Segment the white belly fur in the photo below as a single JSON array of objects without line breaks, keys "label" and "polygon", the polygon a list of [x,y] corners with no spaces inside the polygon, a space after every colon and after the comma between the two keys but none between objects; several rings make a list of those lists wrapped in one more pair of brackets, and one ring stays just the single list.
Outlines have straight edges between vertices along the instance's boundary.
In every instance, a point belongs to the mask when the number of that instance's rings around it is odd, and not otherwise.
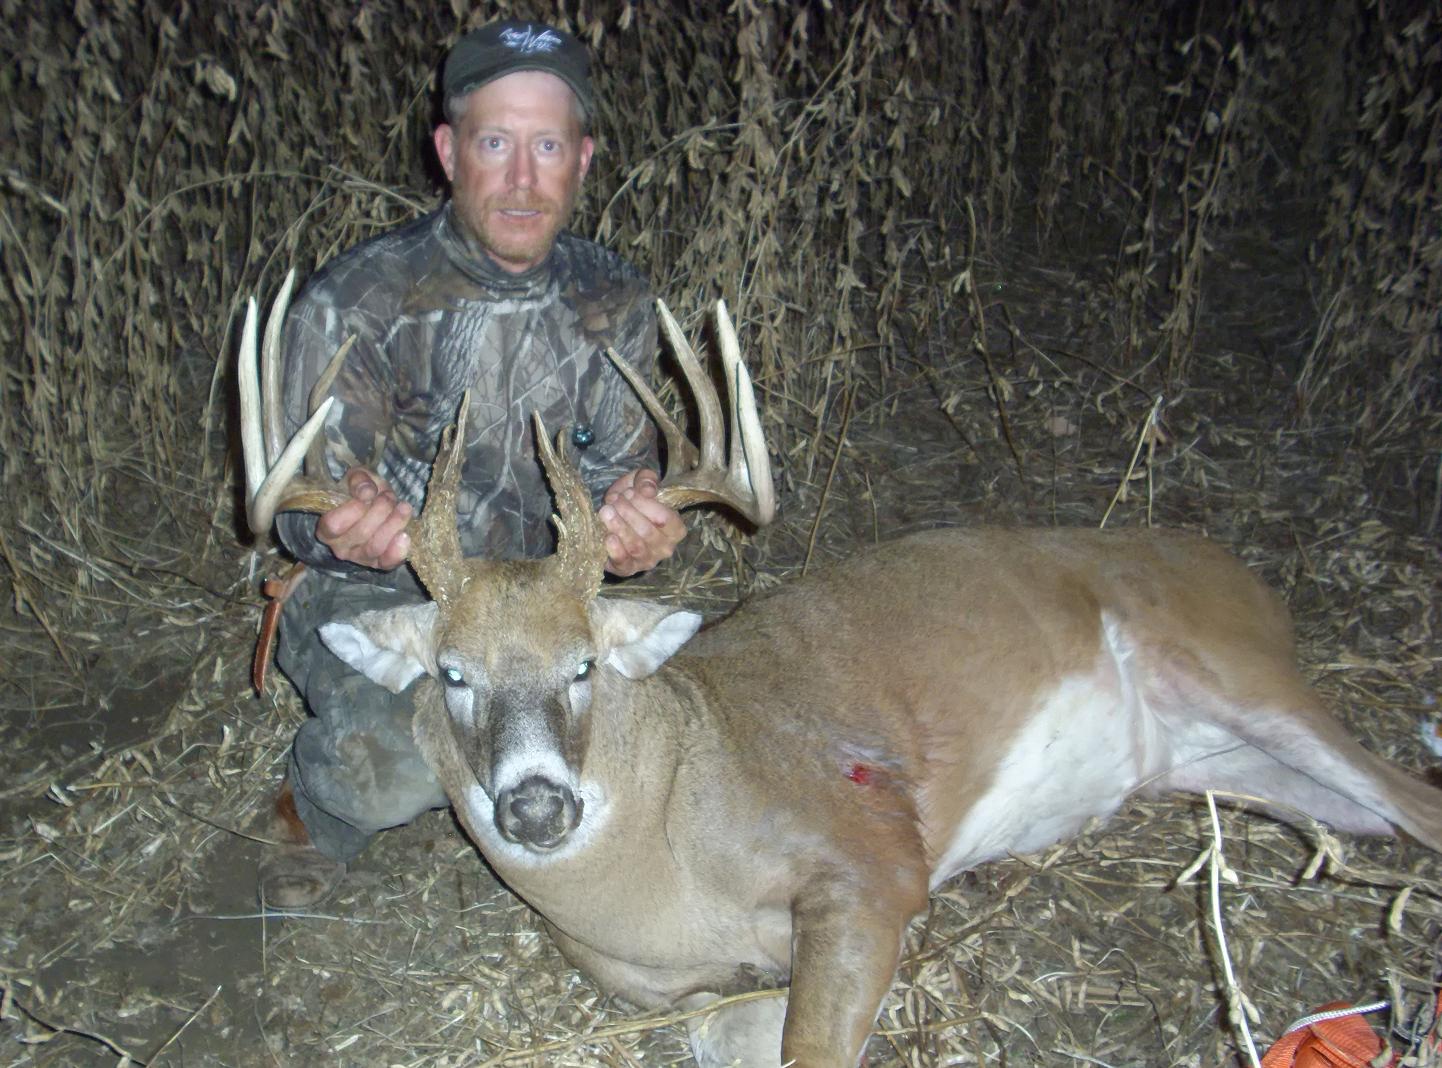
[{"label": "white belly fur", "polygon": [[933,869],[932,889],[957,872],[1005,855],[1035,852],[1080,831],[1090,819],[1111,816],[1131,792],[1181,759],[1224,747],[1231,736],[1215,726],[1169,715],[1167,710],[1149,708],[1138,680],[1134,646],[1116,620],[1103,616],[1103,640],[1092,669],[1067,676],[1039,696],[1028,721],[1000,762],[991,787],[966,813]]}]

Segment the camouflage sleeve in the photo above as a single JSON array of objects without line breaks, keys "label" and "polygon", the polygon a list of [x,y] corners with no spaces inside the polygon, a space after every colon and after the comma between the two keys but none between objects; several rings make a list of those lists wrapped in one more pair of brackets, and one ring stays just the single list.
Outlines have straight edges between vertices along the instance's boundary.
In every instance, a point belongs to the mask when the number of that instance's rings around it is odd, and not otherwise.
[{"label": "camouflage sleeve", "polygon": [[[655,470],[658,465],[657,433],[655,425],[635,392],[602,354],[600,358],[606,365],[594,387],[595,393],[589,405],[595,437],[594,444],[580,454],[580,471],[598,507],[606,489],[623,474],[645,467]],[[646,381],[654,382],[657,344],[656,318],[649,292],[635,302],[616,334],[612,348],[639,372]]]},{"label": "camouflage sleeve", "polygon": [[[286,322],[283,382],[287,435],[296,432],[307,413],[310,389],[339,347],[352,335],[355,339],[331,391],[337,399],[324,428],[329,476],[339,479],[351,466],[362,465],[375,469],[392,424],[386,359],[377,343],[378,327],[361,305],[349,304],[345,309],[322,293],[306,292],[296,302]],[[282,544],[299,560],[316,569],[345,578],[387,586],[405,585],[404,577],[340,560],[316,536],[317,515],[288,511],[277,516],[275,528]]]}]

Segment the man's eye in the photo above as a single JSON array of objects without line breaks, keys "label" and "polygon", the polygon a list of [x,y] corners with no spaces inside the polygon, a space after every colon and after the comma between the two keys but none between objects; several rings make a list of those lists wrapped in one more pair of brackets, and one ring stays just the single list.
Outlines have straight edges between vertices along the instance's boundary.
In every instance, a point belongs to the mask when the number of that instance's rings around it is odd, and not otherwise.
[{"label": "man's eye", "polygon": [[542,141],[540,146],[542,153],[551,154],[559,150],[559,143],[555,141]]},{"label": "man's eye", "polygon": [[448,667],[443,670],[443,676],[447,685],[452,686],[459,686],[464,684],[464,675],[460,669],[453,667]]},{"label": "man's eye", "polygon": [[482,139],[482,146],[486,149],[492,151],[499,150],[503,144],[502,139],[498,137],[493,136]]}]

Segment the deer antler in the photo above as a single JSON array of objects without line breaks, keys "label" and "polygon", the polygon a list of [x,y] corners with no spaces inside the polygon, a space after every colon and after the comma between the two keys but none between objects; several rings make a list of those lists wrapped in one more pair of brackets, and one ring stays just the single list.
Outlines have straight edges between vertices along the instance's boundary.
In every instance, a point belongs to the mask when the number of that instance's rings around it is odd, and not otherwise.
[{"label": "deer antler", "polygon": [[[335,399],[327,394],[354,340],[353,336],[340,346],[311,390],[308,419],[292,439],[283,445],[283,413],[280,394],[280,346],[282,329],[294,282],[294,270],[290,271],[272,305],[265,330],[264,344],[258,357],[256,350],[257,304],[253,297],[249,299],[238,360],[242,444],[247,486],[247,519],[251,532],[260,536],[268,531],[277,512],[292,510],[322,513],[347,501],[350,495],[334,480],[325,475],[321,429]],[[303,461],[311,476],[299,475]]]},{"label": "deer antler", "polygon": [[[687,439],[640,375],[612,349],[606,352],[666,435],[669,467],[661,483],[657,499],[678,510],[704,502],[729,505],[758,526],[768,524],[775,516],[776,503],[764,438],[756,408],[754,394],[724,302],[718,302],[718,332],[730,403],[731,435],[729,464],[721,462],[726,426],[718,394],[665,304],[657,301],[658,313],[700,410],[701,446],[699,450]],[[538,413],[534,416],[538,453],[556,498],[557,565],[584,596],[594,596],[599,588],[605,559],[604,529],[592,510],[589,494],[569,458],[565,432],[553,443]]]},{"label": "deer antler", "polygon": [[701,443],[699,453],[662,406],[657,397],[631,366],[610,348],[606,353],[639,396],[666,436],[668,459],[658,498],[677,510],[709,501],[730,506],[758,527],[770,523],[775,516],[776,500],[764,436],[757,412],[751,379],[740,356],[739,344],[724,301],[717,301],[717,331],[730,408],[731,424],[729,459],[724,466],[721,460],[726,430],[718,395],[703,367],[666,305],[657,300],[658,316],[698,406]]},{"label": "deer antler", "polygon": [[[303,460],[312,472],[325,473],[321,429],[334,401],[326,395],[355,338],[342,344],[323,372],[310,394],[309,417],[292,440],[285,444],[280,382],[280,349],[283,326],[295,278],[294,270],[289,272],[269,312],[261,353],[256,352],[258,310],[254,297],[249,298],[238,359],[242,450],[246,481],[246,510],[248,527],[257,537],[267,533],[277,512],[294,509],[324,513],[349,497],[333,480],[298,476]],[[264,611],[252,666],[252,680],[258,693],[263,693],[281,607],[305,573],[304,565],[296,564],[282,582],[267,581],[266,596],[272,598]]]},{"label": "deer antler", "polygon": [[[257,309],[255,300],[250,298],[239,354],[241,429],[247,484],[247,515],[250,528],[257,536],[267,531],[278,511],[326,512],[352,499],[345,488],[326,474],[321,429],[335,399],[327,394],[355,338],[350,336],[337,350],[310,391],[308,418],[290,441],[284,442],[280,381],[281,333],[294,282],[294,271],[288,274],[270,310],[260,354],[256,353]],[[408,557],[422,583],[437,601],[445,603],[452,592],[452,576],[462,560],[455,518],[457,490],[469,393],[462,402],[456,425],[444,437]],[[310,475],[299,474],[303,461]]]},{"label": "deer antler", "polygon": [[[700,409],[701,450],[692,445],[638,374],[611,349],[608,354],[667,436],[668,468],[657,497],[676,510],[707,502],[729,505],[760,527],[775,518],[775,493],[753,391],[724,302],[718,302],[718,333],[732,421],[729,463],[721,463],[726,423],[717,393],[669,310],[658,300],[660,319]],[[291,271],[271,307],[261,351],[257,357],[257,306],[250,298],[239,357],[241,428],[247,483],[247,516],[252,532],[263,534],[279,511],[326,512],[352,499],[335,479],[314,474],[325,471],[321,430],[334,401],[328,392],[355,338],[341,344],[310,392],[308,419],[288,443],[284,442],[279,376],[281,332],[295,277]],[[408,559],[433,599],[445,605],[456,593],[452,577],[463,562],[455,519],[468,393],[455,425],[443,439]],[[541,421],[536,416],[537,447],[557,498],[558,564],[583,592],[596,593],[605,557],[604,534],[592,510],[589,495],[564,452],[559,458]],[[298,474],[304,461],[312,475]]]}]

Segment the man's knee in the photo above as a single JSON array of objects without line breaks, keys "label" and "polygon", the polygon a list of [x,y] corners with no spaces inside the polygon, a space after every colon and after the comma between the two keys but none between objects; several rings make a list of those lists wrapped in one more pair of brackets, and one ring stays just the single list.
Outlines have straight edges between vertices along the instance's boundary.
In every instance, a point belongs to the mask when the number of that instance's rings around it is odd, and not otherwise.
[{"label": "man's knee", "polygon": [[367,834],[411,821],[423,811],[446,804],[444,793],[410,738],[408,716],[402,729],[391,709],[380,709],[368,717],[363,710],[350,709],[344,717],[318,716],[303,723],[294,743],[294,765],[302,790],[315,806]]},{"label": "man's knee", "polygon": [[352,670],[320,643],[316,631],[320,624],[373,608],[409,602],[408,595],[311,575],[285,607],[277,663],[297,687],[313,715],[298,730],[291,754],[291,772],[298,811],[318,849],[339,859],[350,859],[376,831],[408,822],[424,811],[447,803],[442,790],[412,740],[413,691],[395,695]]}]

